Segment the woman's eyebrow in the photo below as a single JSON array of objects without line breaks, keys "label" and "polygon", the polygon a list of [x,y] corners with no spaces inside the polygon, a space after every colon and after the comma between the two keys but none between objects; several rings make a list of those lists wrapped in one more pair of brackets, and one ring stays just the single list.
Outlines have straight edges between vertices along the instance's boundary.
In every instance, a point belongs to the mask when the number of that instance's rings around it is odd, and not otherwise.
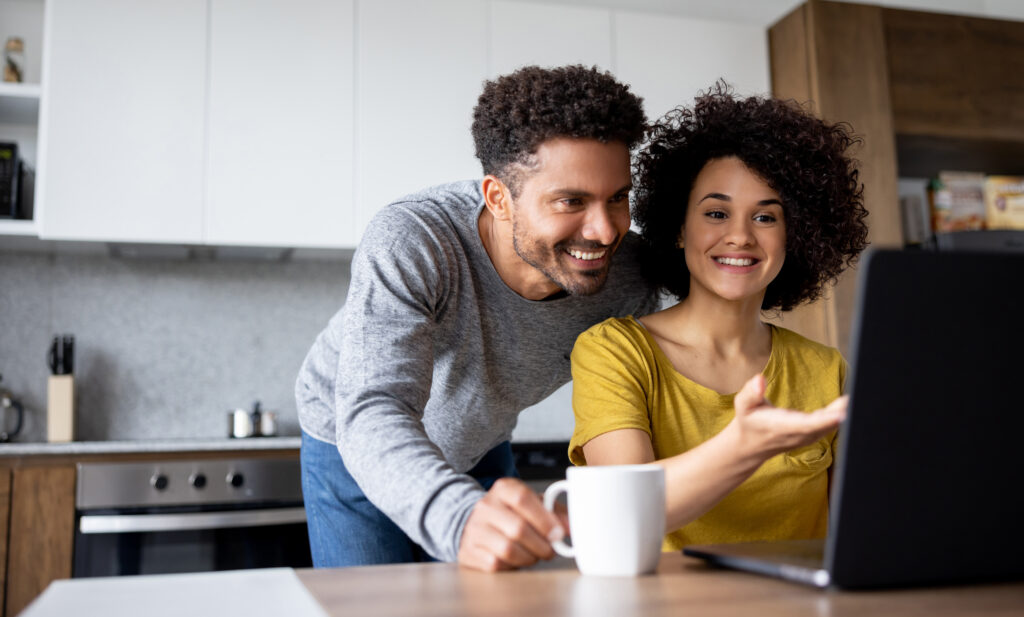
[{"label": "woman's eyebrow", "polygon": [[698,204],[702,202],[707,199],[718,199],[716,200],[731,202],[732,200],[730,196],[724,194],[711,192],[706,195],[698,201]]},{"label": "woman's eyebrow", "polygon": [[[732,200],[731,196],[725,194],[712,192],[704,196],[698,203],[698,204],[707,199],[715,199],[720,201],[731,202]],[[761,200],[758,203],[759,206],[763,206],[776,204],[780,206],[783,205],[780,199],[774,198],[767,199]]]}]

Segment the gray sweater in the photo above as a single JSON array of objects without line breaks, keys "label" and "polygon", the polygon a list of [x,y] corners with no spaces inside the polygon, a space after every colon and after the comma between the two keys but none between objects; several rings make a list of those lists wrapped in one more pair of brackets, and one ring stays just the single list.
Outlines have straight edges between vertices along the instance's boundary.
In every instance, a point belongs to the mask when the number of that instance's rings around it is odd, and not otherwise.
[{"label": "gray sweater", "polygon": [[495,445],[510,439],[520,411],[544,399],[571,378],[569,355],[576,337],[588,327],[609,317],[648,313],[656,307],[656,297],[642,281],[636,261],[637,237],[630,232],[614,256],[606,285],[599,294],[540,301],[525,300],[502,282],[481,242],[477,226],[483,203],[478,180],[438,186],[389,205],[374,217],[354,255],[347,301],[314,342],[295,383],[299,420],[304,432],[327,443],[336,443],[348,470],[370,501],[399,525],[407,535],[438,559],[455,561],[465,521],[485,491],[466,473]]}]

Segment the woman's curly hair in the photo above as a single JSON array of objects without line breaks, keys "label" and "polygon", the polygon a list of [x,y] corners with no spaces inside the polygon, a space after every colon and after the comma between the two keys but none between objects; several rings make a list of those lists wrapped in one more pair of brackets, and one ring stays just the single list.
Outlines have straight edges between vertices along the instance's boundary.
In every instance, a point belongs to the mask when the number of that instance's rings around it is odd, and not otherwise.
[{"label": "woman's curly hair", "polygon": [[632,150],[643,138],[646,122],[641,99],[629,91],[629,87],[619,82],[609,73],[579,65],[549,68],[528,66],[486,83],[474,109],[472,131],[477,159],[481,161],[484,173],[498,177],[510,188],[514,197],[518,195],[522,167],[532,167],[532,157],[542,142],[555,137],[591,138],[603,142],[620,141]]},{"label": "woman's curly hair", "polygon": [[866,212],[855,162],[845,151],[859,141],[846,123],[830,124],[818,119],[794,102],[762,97],[737,98],[728,86],[721,81],[697,98],[692,109],[678,107],[656,122],[650,129],[635,165],[634,219],[642,230],[644,272],[651,283],[681,299],[689,294],[690,274],[682,251],[677,245],[692,187],[699,172],[711,160],[735,155],[781,196],[786,232],[786,250],[783,268],[767,288],[761,309],[787,311],[802,303],[819,298],[826,283],[833,282],[846,267],[853,264],[867,244]]}]

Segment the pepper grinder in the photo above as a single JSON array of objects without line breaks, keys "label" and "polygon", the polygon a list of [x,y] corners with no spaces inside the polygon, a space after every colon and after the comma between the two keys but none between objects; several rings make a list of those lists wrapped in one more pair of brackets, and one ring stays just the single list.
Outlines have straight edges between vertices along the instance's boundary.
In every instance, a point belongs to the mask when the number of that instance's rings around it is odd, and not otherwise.
[{"label": "pepper grinder", "polygon": [[52,374],[48,377],[47,398],[47,442],[69,442],[74,440],[75,428],[74,397],[74,377],[73,373],[74,355],[74,337],[69,334],[54,336],[48,354],[48,364]]}]

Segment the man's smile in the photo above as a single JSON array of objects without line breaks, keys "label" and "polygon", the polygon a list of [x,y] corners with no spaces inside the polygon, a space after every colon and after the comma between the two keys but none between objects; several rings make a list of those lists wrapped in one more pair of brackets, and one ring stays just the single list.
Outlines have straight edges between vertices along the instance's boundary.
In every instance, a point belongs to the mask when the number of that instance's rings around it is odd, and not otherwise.
[{"label": "man's smile", "polygon": [[573,257],[580,260],[591,261],[600,259],[606,255],[608,251],[607,249],[585,251],[576,249],[567,249],[567,252]]}]

